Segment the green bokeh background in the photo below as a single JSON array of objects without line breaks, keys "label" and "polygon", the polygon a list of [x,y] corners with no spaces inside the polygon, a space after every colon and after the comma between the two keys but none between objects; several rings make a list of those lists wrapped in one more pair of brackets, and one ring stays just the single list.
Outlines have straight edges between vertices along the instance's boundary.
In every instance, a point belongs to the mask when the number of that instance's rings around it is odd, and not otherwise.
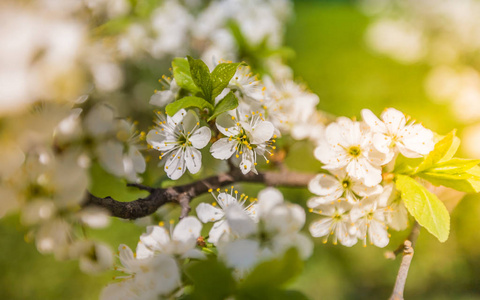
[{"label": "green bokeh background", "polygon": [[[295,50],[296,55],[291,61],[295,74],[320,96],[319,108],[336,115],[357,116],[362,108],[369,108],[378,114],[386,107],[392,106],[420,120],[428,127],[443,135],[455,126],[461,130],[461,125],[455,123],[447,106],[430,103],[423,90],[423,80],[429,68],[424,64],[403,65],[391,59],[377,55],[368,50],[363,40],[363,35],[370,20],[359,12],[353,3],[338,1],[297,1],[295,5],[296,17],[289,25],[286,44]],[[471,195],[464,198],[452,211],[451,233],[448,242],[441,244],[423,229],[418,241],[406,286],[406,299],[480,299],[480,203],[477,195]],[[18,224],[18,216],[10,216],[0,221],[0,299],[96,299],[102,287],[111,280],[112,272],[96,276],[88,276],[81,273],[76,262],[58,262],[51,256],[40,255],[33,244],[24,242],[25,229]],[[364,248],[360,245],[349,248],[329,244],[324,245],[317,239],[314,255],[306,262],[304,274],[294,282],[292,287],[300,289],[313,299],[386,299],[390,295],[398,268],[399,261],[385,260],[384,255],[385,250],[371,246]],[[109,228],[104,230],[88,231],[89,235],[107,241],[114,249],[121,243],[135,245],[144,228],[121,220],[113,220]],[[126,202],[139,196],[137,190],[125,188],[122,183],[105,174],[98,168],[93,169],[94,176],[100,179],[92,191],[98,195],[110,195]],[[300,142],[294,146],[287,162],[291,168],[306,171],[318,171],[320,165],[313,160],[310,144]],[[286,198],[303,205],[309,194],[306,190],[292,189],[283,189]],[[396,249],[409,232],[393,233],[388,250]],[[242,188],[254,193],[260,189],[260,185],[246,185]],[[170,216],[177,214],[174,207],[165,207],[165,212],[173,211]],[[307,223],[315,219],[315,215],[309,215]],[[209,197],[194,200],[194,205]],[[147,182],[154,182],[155,178],[147,178]]]}]

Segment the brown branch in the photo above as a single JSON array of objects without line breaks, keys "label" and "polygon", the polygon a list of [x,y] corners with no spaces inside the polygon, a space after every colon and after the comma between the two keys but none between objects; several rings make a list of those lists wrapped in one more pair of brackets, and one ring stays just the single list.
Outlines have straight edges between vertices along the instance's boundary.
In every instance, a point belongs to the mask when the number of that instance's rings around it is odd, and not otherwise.
[{"label": "brown branch", "polygon": [[398,254],[403,253],[402,259],[399,270],[397,276],[393,292],[389,300],[402,300],[404,299],[403,295],[406,281],[410,265],[413,258],[414,250],[415,245],[420,232],[421,227],[418,222],[415,222],[409,235],[402,245],[401,245],[394,251],[386,254],[387,258],[391,258],[394,259]]},{"label": "brown branch", "polygon": [[308,183],[315,175],[311,174],[292,172],[285,170],[281,172],[268,172],[256,174],[250,173],[246,175],[242,174],[237,167],[230,172],[211,177],[181,186],[171,187],[165,189],[148,187],[143,185],[133,184],[129,185],[151,192],[147,197],[138,199],[130,202],[120,202],[113,199],[111,197],[101,198],[88,193],[83,206],[100,206],[110,211],[111,215],[117,217],[127,219],[135,219],[149,215],[155,212],[158,208],[167,203],[177,203],[182,207],[181,218],[187,216],[190,210],[189,204],[192,199],[197,196],[207,192],[210,188],[215,189],[227,185],[239,182],[256,182],[271,186],[306,187]]}]

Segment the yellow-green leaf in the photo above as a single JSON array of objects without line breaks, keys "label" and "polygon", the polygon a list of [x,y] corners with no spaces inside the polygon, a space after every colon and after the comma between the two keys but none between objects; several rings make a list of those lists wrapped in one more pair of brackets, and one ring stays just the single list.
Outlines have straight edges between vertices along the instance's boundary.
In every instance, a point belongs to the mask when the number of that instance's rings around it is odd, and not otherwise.
[{"label": "yellow-green leaf", "polygon": [[456,152],[460,144],[460,139],[454,135],[456,131],[455,129],[448,134],[441,140],[435,144],[434,150],[430,152],[422,163],[416,168],[415,173],[417,173],[427,169],[433,165],[433,164],[440,163],[450,160]]},{"label": "yellow-green leaf", "polygon": [[419,224],[425,228],[432,234],[439,239],[440,242],[444,242],[448,239],[450,228],[450,216],[444,204],[440,201],[436,195],[430,192],[422,185],[415,180],[408,176],[402,175],[397,175],[396,182],[396,187],[401,193],[401,197],[408,211],[416,220]]}]

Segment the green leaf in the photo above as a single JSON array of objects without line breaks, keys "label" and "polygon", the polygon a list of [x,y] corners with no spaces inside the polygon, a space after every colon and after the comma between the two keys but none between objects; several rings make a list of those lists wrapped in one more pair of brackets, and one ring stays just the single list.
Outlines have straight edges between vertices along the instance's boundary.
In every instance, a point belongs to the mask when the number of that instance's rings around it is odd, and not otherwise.
[{"label": "green leaf", "polygon": [[233,92],[229,92],[224,98],[220,100],[213,111],[213,113],[208,120],[209,121],[213,120],[215,118],[222,113],[232,110],[238,107],[239,104],[237,99]]},{"label": "green leaf", "polygon": [[433,164],[440,163],[450,160],[456,152],[460,144],[460,139],[457,137],[455,135],[456,130],[453,130],[435,145],[434,150],[432,150],[421,164],[416,168],[415,173],[417,173],[427,169],[433,165]]},{"label": "green leaf", "polygon": [[190,68],[188,60],[184,58],[174,58],[172,62],[173,75],[177,84],[184,89],[189,91],[194,95],[201,92],[200,88],[193,82],[192,76],[190,72]]},{"label": "green leaf", "polygon": [[240,287],[241,290],[257,290],[259,291],[267,287],[276,287],[278,288],[283,286],[301,273],[303,267],[303,263],[299,256],[297,250],[294,248],[290,248],[282,258],[261,263],[253,270],[243,282]]},{"label": "green leaf", "polygon": [[425,171],[432,173],[443,173],[456,174],[465,172],[471,169],[479,164],[480,160],[454,158],[445,162],[436,164],[430,168]]},{"label": "green leaf", "polygon": [[211,113],[214,109],[214,108],[210,103],[203,99],[198,97],[193,96],[189,96],[178,100],[166,106],[166,112],[169,116],[173,116],[176,113],[181,109],[185,109],[190,107],[194,107],[202,109],[208,108]]},{"label": "green leaf", "polygon": [[236,283],[231,274],[231,270],[219,261],[218,261],[213,258],[209,258],[208,260],[193,262],[186,267],[185,274],[190,278],[194,285],[194,291],[189,298],[199,300],[222,300],[233,294],[235,290]]},{"label": "green leaf", "polygon": [[227,86],[230,81],[236,72],[238,66],[243,63],[221,63],[215,67],[211,74],[212,84],[213,89],[212,90],[212,99],[215,99]]},{"label": "green leaf", "polygon": [[212,93],[213,85],[208,66],[201,60],[197,59],[193,59],[191,56],[187,56],[190,68],[190,71],[193,81],[202,91],[204,99],[212,103],[213,101],[212,97]]},{"label": "green leaf", "polygon": [[419,165],[424,161],[424,158],[408,158],[404,156],[401,154],[399,154],[396,159],[395,162],[394,173],[399,174],[407,174],[409,175],[414,174]]},{"label": "green leaf", "polygon": [[465,192],[470,193],[475,193],[480,192],[480,167],[475,166],[466,171],[458,173],[432,172],[429,170],[416,174],[420,177],[430,182],[434,185],[437,186],[441,185],[452,188],[456,190]]},{"label": "green leaf", "polygon": [[397,175],[396,184],[397,189],[401,191],[401,197],[408,211],[416,220],[419,224],[425,228],[432,234],[439,239],[440,242],[444,242],[448,239],[450,227],[450,216],[444,204],[439,200],[437,196],[430,192],[422,185],[415,180],[408,176],[402,175]]}]

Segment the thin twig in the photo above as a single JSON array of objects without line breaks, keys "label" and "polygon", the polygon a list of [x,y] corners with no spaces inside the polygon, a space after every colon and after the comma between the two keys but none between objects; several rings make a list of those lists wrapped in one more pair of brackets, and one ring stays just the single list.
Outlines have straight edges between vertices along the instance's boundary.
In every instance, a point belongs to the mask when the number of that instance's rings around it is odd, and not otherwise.
[{"label": "thin twig", "polygon": [[214,189],[240,182],[256,182],[271,186],[305,187],[315,175],[311,174],[293,172],[286,170],[279,172],[268,172],[256,174],[250,173],[245,175],[240,172],[238,168],[236,168],[230,172],[211,177],[180,186],[165,188],[167,189],[149,187],[137,184],[129,185],[151,192],[147,197],[138,199],[130,202],[119,202],[110,197],[101,198],[88,193],[82,206],[99,206],[108,210],[112,216],[127,219],[135,219],[153,214],[158,208],[167,203],[176,203],[182,206],[182,210],[181,217],[185,217],[190,210],[189,203],[193,198],[207,192],[210,188]]},{"label": "thin twig", "polygon": [[403,255],[399,270],[397,276],[395,284],[392,295],[389,299],[392,300],[402,300],[404,299],[403,295],[406,281],[408,274],[409,268],[413,257],[414,251],[412,244],[408,239],[404,243],[403,251]]},{"label": "thin twig", "polygon": [[[412,247],[415,247],[416,241],[420,232],[421,226],[415,221],[413,225],[410,233],[406,240],[410,241],[412,245]],[[393,253],[386,254],[387,258],[395,259],[396,257],[404,251],[404,244],[400,244],[393,252]]]},{"label": "thin twig", "polygon": [[418,238],[420,231],[421,227],[417,221],[413,225],[410,233],[406,240],[395,251],[385,253],[386,257],[393,259],[401,253],[403,253],[402,259],[396,280],[393,292],[389,300],[404,300],[403,295],[408,272],[414,252],[414,247]]}]

